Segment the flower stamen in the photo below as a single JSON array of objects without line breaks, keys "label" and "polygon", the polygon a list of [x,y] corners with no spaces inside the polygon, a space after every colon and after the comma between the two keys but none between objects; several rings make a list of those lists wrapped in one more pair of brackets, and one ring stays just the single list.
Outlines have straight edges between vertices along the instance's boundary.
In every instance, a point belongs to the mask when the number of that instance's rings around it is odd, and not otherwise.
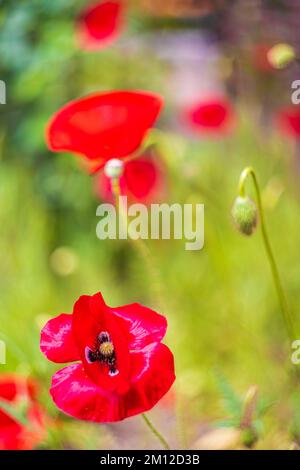
[{"label": "flower stamen", "polygon": [[120,372],[116,368],[116,358],[115,349],[113,343],[110,338],[109,332],[102,331],[98,336],[96,342],[95,349],[93,350],[87,346],[85,349],[85,356],[88,363],[93,363],[97,361],[108,366],[109,368],[109,376],[115,376]]}]

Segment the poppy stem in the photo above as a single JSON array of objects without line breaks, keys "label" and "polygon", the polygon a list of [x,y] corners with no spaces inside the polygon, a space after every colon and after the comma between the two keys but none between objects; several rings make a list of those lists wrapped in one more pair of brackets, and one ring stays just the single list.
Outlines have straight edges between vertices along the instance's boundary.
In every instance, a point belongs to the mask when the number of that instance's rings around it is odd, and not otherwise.
[{"label": "poppy stem", "polygon": [[[153,261],[153,257],[149,248],[140,237],[139,239],[134,239],[133,243],[140,255],[144,260],[149,272],[149,277],[151,281],[156,298],[159,305],[163,310],[165,309],[164,296],[161,287],[161,283],[160,274],[157,268],[155,263]],[[123,209],[122,211],[122,205],[120,205],[119,198],[121,194],[120,188],[119,177],[111,178],[111,186],[115,201],[116,208],[121,215],[126,221],[125,225],[129,236],[130,240],[132,240],[130,236],[130,227],[127,223],[127,215]]]},{"label": "poppy stem", "polygon": [[114,197],[115,201],[116,209],[119,210],[119,204],[120,190],[119,177],[113,177],[115,178],[111,178],[111,184],[112,190]]},{"label": "poppy stem", "polygon": [[146,414],[143,413],[142,416],[143,419],[146,424],[151,431],[157,438],[161,443],[163,447],[167,450],[170,450],[170,446],[162,435],[156,428],[153,424],[149,419]]},{"label": "poppy stem", "polygon": [[245,188],[245,184],[249,175],[251,177],[255,188],[256,195],[259,215],[262,235],[265,248],[269,262],[280,305],[283,318],[290,340],[293,341],[296,337],[293,321],[285,293],[282,284],[277,265],[271,246],[266,227],[264,214],[259,186],[255,172],[252,167],[246,167],[241,174],[238,188],[239,196],[244,197],[246,196]]}]

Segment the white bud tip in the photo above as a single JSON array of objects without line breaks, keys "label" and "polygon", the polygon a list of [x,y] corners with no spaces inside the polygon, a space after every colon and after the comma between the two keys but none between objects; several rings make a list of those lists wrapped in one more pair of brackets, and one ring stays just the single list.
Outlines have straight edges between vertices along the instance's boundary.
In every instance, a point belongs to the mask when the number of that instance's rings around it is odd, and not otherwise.
[{"label": "white bud tip", "polygon": [[104,171],[105,175],[109,178],[118,178],[123,174],[124,166],[124,162],[118,159],[111,159],[105,164]]}]

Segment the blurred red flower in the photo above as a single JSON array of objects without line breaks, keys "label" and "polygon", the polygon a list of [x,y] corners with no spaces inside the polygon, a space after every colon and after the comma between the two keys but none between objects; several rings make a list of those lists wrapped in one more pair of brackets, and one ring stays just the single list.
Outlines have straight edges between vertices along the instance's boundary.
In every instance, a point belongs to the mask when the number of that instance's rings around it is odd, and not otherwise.
[{"label": "blurred red flower", "polygon": [[[0,450],[27,450],[32,449],[38,445],[44,438],[46,433],[45,424],[45,415],[36,400],[37,387],[34,382],[15,374],[8,374],[4,373],[0,375]],[[11,415],[1,407],[1,401],[4,406],[6,404],[17,411],[21,412],[28,424],[24,424],[18,421]]]},{"label": "blurred red flower", "polygon": [[83,11],[78,20],[77,27],[77,34],[79,43],[82,48],[91,50],[100,49],[108,46],[116,40],[121,33],[124,21],[124,2],[114,0],[116,1],[101,1],[100,3],[94,4]]},{"label": "blurred red flower", "polygon": [[201,134],[221,135],[225,134],[232,129],[234,121],[234,111],[230,102],[224,98],[213,98],[204,100],[191,107],[186,111],[185,116],[186,121],[192,129]]},{"label": "blurred red flower", "polygon": [[81,361],[59,370],[53,377],[50,392],[55,403],[63,412],[79,419],[100,422],[109,422],[118,421],[151,409],[168,391],[175,379],[173,354],[161,341],[166,333],[167,323],[166,318],[137,303],[115,308],[111,308],[104,303],[103,296],[99,293],[92,296],[81,296],[74,306],[73,315],[63,314],[49,321],[41,332],[41,350],[49,360],[59,363]]},{"label": "blurred red flower", "polygon": [[115,91],[111,92],[98,93],[70,102],[59,110],[51,119],[46,132],[46,137],[49,148],[54,151],[69,151],[87,158],[95,171],[100,168],[111,158],[124,158],[136,151],[141,144],[147,132],[155,122],[162,107],[162,99],[157,95],[146,92],[126,91]]},{"label": "blurred red flower", "polygon": [[300,110],[299,106],[295,105],[290,105],[279,110],[276,117],[277,123],[280,130],[286,135],[295,139],[300,139]]},{"label": "blurred red flower", "polygon": [[272,46],[267,44],[257,44],[254,46],[253,53],[253,64],[255,68],[259,71],[263,73],[272,73],[276,71],[277,70],[273,67],[268,58],[268,53],[270,50]]},{"label": "blurred red flower", "polygon": [[[146,153],[136,159],[130,160],[124,163],[124,171],[119,180],[120,188],[120,194],[128,197],[129,201],[142,201],[145,203],[150,203],[158,198],[162,195],[164,188],[164,178],[162,165],[160,163],[157,155],[153,155],[149,153]],[[107,177],[103,171],[96,176],[95,185],[95,192],[102,200],[113,201],[114,199],[111,183],[111,178]]]}]

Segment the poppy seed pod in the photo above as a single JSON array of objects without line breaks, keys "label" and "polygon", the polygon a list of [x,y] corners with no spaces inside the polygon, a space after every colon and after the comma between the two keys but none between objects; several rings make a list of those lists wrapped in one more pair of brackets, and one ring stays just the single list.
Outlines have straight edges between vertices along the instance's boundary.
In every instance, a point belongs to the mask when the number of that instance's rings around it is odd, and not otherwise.
[{"label": "poppy seed pod", "polygon": [[124,168],[124,162],[118,159],[111,159],[105,164],[104,171],[105,175],[109,178],[118,178],[123,175]]},{"label": "poppy seed pod", "polygon": [[284,43],[281,43],[274,46],[268,51],[267,56],[269,63],[276,69],[281,69],[285,67],[291,63],[296,57],[294,48],[288,44]]},{"label": "poppy seed pod", "polygon": [[257,222],[257,209],[255,204],[248,196],[244,197],[238,196],[235,201],[233,205],[232,212],[233,219],[238,230],[243,234],[248,236],[252,234],[256,228]]}]

